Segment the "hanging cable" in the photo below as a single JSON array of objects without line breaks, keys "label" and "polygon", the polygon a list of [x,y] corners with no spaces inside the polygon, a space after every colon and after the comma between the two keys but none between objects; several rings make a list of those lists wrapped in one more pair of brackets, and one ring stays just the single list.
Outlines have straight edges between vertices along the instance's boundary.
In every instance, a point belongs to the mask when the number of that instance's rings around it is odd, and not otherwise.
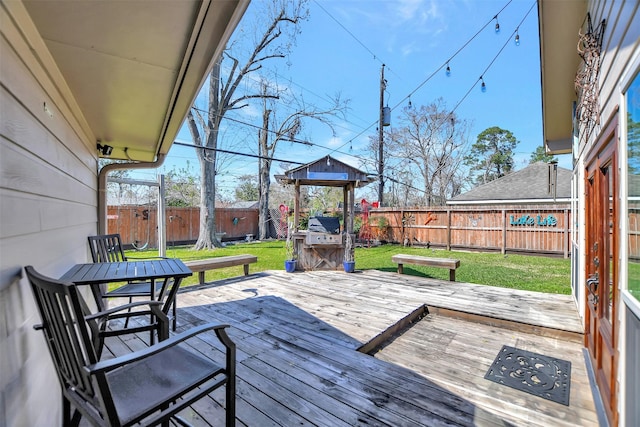
[{"label": "hanging cable", "polygon": [[211,151],[214,151],[222,153],[254,158],[261,159],[268,159],[276,161],[301,165],[305,163],[290,160],[280,159],[273,157],[266,156],[262,156],[254,154],[244,153],[227,150],[216,148],[212,148],[204,146],[199,146],[192,144],[183,143],[178,141],[174,141],[173,144],[176,145]]},{"label": "hanging cable", "polygon": [[482,73],[480,78],[474,82],[474,83],[461,99],[458,102],[451,111],[452,113],[455,112],[462,102],[466,99],[469,94],[480,81],[486,90],[486,86],[484,82],[483,77],[486,73],[491,67],[500,55],[511,40],[512,36],[517,33],[519,28],[531,12],[538,2],[534,1],[531,6],[522,19],[510,37],[507,38],[505,42],[497,53],[486,67]]},{"label": "hanging cable", "polygon": [[[378,61],[383,66],[385,62],[381,60],[379,56],[377,55],[370,49],[361,41],[348,29],[330,13],[316,0],[313,2],[322,10],[333,20],[348,34],[359,44],[370,54],[372,55],[373,59]],[[397,75],[391,68],[387,67],[390,72]]]}]

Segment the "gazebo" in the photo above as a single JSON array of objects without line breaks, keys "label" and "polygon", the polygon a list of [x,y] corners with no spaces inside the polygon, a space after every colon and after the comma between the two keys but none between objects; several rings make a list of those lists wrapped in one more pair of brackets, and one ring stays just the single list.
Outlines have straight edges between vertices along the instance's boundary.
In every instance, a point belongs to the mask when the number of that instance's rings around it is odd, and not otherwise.
[{"label": "gazebo", "polygon": [[[282,175],[275,175],[276,179],[280,184],[295,185],[294,210],[294,221],[292,233],[295,254],[297,258],[296,270],[335,270],[340,268],[344,258],[347,241],[353,242],[355,237],[353,233],[355,197],[355,188],[361,188],[374,180],[364,172],[342,162],[330,156],[326,156],[318,160],[308,163],[287,171]],[[300,216],[300,190],[302,185],[318,186],[343,187],[344,225],[342,232],[331,225],[327,228],[329,222],[327,217],[313,217],[309,219],[311,224],[315,224],[316,229],[299,230]]]}]

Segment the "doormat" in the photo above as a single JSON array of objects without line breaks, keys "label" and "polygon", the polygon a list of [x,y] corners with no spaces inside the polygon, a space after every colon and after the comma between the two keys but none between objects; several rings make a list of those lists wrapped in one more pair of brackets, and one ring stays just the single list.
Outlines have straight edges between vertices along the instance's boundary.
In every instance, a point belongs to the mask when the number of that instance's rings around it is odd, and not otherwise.
[{"label": "doormat", "polygon": [[571,362],[504,345],[501,349],[493,363],[485,375],[485,379],[523,391],[539,397],[569,406],[571,374]]}]

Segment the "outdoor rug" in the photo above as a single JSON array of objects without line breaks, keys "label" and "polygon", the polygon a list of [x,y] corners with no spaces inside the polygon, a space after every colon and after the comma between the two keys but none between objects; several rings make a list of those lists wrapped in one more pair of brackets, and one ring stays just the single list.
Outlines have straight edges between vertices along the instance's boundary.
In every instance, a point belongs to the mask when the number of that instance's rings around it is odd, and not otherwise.
[{"label": "outdoor rug", "polygon": [[504,385],[568,406],[569,402],[571,375],[571,362],[504,345],[500,351],[484,378],[500,384]]}]

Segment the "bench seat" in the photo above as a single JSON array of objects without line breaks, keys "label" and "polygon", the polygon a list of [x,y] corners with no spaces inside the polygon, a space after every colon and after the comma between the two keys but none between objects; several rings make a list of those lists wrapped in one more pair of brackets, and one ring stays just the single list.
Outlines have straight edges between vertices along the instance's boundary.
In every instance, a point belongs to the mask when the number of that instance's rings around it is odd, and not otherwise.
[{"label": "bench seat", "polygon": [[249,275],[249,263],[257,263],[257,256],[248,254],[242,254],[240,255],[236,255],[217,257],[197,260],[185,261],[184,264],[194,272],[198,272],[199,283],[203,285],[205,278],[205,272],[210,270],[235,266],[243,265],[244,269],[244,275]]},{"label": "bench seat", "polygon": [[403,264],[411,264],[428,266],[433,267],[446,268],[450,270],[450,281],[455,281],[455,271],[460,265],[460,260],[448,258],[437,258],[414,255],[400,254],[392,255],[392,261],[398,264],[398,273],[403,274]]}]

